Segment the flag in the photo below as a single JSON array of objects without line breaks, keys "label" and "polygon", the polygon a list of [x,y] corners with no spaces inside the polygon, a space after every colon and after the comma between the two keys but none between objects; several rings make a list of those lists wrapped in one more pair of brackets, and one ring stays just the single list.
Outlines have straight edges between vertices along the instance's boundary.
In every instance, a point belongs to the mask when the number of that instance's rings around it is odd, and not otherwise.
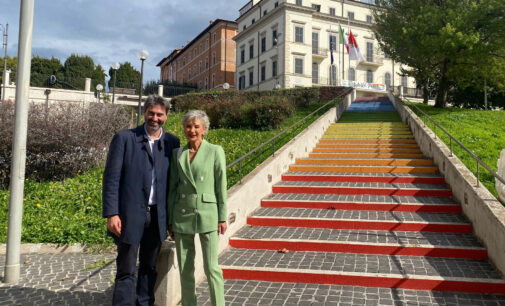
[{"label": "flag", "polygon": [[349,53],[349,46],[344,35],[344,32],[339,23],[339,29],[340,43],[344,45],[345,45],[346,49],[347,49],[347,53]]},{"label": "flag", "polygon": [[349,37],[348,50],[349,56],[351,60],[354,60],[365,61],[365,59],[361,53],[358,46],[357,42],[353,34],[352,35],[352,31],[350,31]]},{"label": "flag", "polygon": [[330,35],[330,50],[331,60],[331,64],[332,66],[334,62],[333,51],[333,44],[334,44],[333,40],[333,36]]}]

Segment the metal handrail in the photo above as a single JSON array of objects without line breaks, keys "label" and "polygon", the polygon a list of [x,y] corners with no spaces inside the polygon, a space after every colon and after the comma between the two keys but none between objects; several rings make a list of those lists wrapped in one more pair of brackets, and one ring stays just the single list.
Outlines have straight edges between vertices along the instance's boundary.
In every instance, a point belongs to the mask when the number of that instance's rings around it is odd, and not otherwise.
[{"label": "metal handrail", "polygon": [[[459,146],[469,154],[476,162],[476,170],[477,174],[476,178],[477,182],[476,183],[477,187],[479,187],[479,164],[487,170],[491,174],[502,183],[505,184],[505,179],[499,175],[482,161],[471,151],[455,138],[434,120],[430,116],[425,113],[419,108],[416,105],[412,104],[413,107],[431,121],[434,125],[434,130],[435,140],[437,137],[436,133],[437,127],[442,131],[449,137],[450,141],[450,156],[454,155],[453,154],[452,145],[452,141],[456,142]],[[424,126],[426,126],[426,122],[427,121],[423,120]],[[410,102],[407,98],[406,100]]]},{"label": "metal handrail", "polygon": [[265,142],[261,144],[247,153],[243,155],[231,163],[226,167],[227,170],[238,164],[239,164],[239,183],[243,182],[242,181],[242,162],[243,160],[259,150],[272,142],[272,150],[273,148],[272,156],[275,156],[275,140],[281,136],[285,134],[290,130],[296,126],[300,124],[328,105],[335,102],[333,100],[328,102],[300,120],[287,128],[278,134],[274,136]]}]

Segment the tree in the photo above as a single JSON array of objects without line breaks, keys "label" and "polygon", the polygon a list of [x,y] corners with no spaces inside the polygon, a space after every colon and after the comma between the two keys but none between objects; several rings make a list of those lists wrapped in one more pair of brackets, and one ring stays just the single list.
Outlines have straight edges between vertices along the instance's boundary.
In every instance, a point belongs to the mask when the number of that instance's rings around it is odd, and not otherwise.
[{"label": "tree", "polygon": [[[59,59],[53,57],[49,59],[36,56],[31,60],[31,69],[30,86],[37,87],[49,87],[50,85],[49,80],[51,75],[55,75],[58,80],[62,80],[64,75],[63,65],[61,63]],[[61,87],[61,85],[55,84],[55,87]]]},{"label": "tree", "polygon": [[[417,82],[422,82],[428,80],[435,80],[437,93],[435,107],[445,107],[447,102],[447,95],[452,84],[459,87],[464,88],[474,83],[476,79],[483,79],[488,77],[488,72],[505,59],[504,49],[505,37],[504,33],[505,29],[505,5],[503,0],[427,0],[423,1],[413,0],[377,0],[374,12],[375,27],[374,32],[381,48],[396,61],[411,67],[406,73],[415,77]],[[493,84],[501,84],[505,78],[505,73],[501,72],[494,77]]]},{"label": "tree", "polygon": [[83,90],[84,88],[85,78],[93,78],[95,71],[95,65],[92,58],[88,56],[83,56],[72,54],[66,60],[64,64],[64,74],[65,82],[69,84],[74,88]]},{"label": "tree", "polygon": [[[17,64],[17,57],[12,57],[7,56],[7,70],[9,70],[11,71],[10,78],[10,82],[16,82]],[[4,61],[3,57],[1,62],[0,60],[0,84],[3,84],[3,72],[4,64],[3,59]]]},{"label": "tree", "polygon": [[[120,66],[116,73],[117,80],[116,81],[116,86],[120,88],[139,88],[140,80],[140,72],[135,69],[129,62],[123,62]],[[110,67],[109,72],[110,79],[109,80],[109,88],[112,88],[114,85],[114,70]]]}]

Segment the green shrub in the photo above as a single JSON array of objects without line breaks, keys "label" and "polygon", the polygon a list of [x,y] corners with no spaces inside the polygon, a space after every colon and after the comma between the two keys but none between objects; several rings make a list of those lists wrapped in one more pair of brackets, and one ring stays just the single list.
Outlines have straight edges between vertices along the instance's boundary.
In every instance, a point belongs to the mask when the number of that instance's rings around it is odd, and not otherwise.
[{"label": "green shrub", "polygon": [[246,126],[254,129],[263,130],[276,128],[286,119],[292,116],[295,112],[295,108],[291,102],[285,97],[279,97],[272,96],[268,97],[263,97],[257,100],[256,103],[251,103],[245,104],[240,108],[244,118],[243,122]]}]

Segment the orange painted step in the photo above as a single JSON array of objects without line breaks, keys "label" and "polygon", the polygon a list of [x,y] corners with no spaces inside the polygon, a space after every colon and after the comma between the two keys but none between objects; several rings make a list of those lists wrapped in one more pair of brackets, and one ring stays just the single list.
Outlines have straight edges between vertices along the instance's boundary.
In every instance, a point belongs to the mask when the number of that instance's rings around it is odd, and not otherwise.
[{"label": "orange painted step", "polygon": [[338,153],[342,152],[343,153],[421,153],[420,149],[402,149],[374,148],[349,148],[345,149],[339,148],[314,148],[313,151],[315,153]]},{"label": "orange painted step", "polygon": [[303,165],[292,165],[289,167],[289,171],[305,171],[328,172],[342,172],[365,173],[434,173],[438,172],[438,168],[429,166],[428,167],[398,166],[332,166],[325,166]]},{"label": "orange painted step", "polygon": [[371,148],[369,147],[378,148],[418,148],[418,144],[371,144],[373,145],[367,144],[318,144],[317,143],[316,148]]},{"label": "orange painted step", "polygon": [[433,165],[433,161],[428,159],[361,159],[355,158],[357,159],[297,159],[295,163],[297,164],[318,165],[379,165],[402,166],[429,166]]},{"label": "orange painted step", "polygon": [[412,159],[421,159],[425,158],[423,154],[413,154],[391,153],[356,153],[352,154],[336,153],[310,153],[309,156],[311,158],[389,158]]},{"label": "orange painted step", "polygon": [[417,142],[413,139],[368,139],[370,140],[364,139],[322,139],[321,138],[320,143],[325,143],[327,144],[332,143],[336,144],[349,143],[358,143],[383,144],[406,143],[416,144],[415,143]]}]

